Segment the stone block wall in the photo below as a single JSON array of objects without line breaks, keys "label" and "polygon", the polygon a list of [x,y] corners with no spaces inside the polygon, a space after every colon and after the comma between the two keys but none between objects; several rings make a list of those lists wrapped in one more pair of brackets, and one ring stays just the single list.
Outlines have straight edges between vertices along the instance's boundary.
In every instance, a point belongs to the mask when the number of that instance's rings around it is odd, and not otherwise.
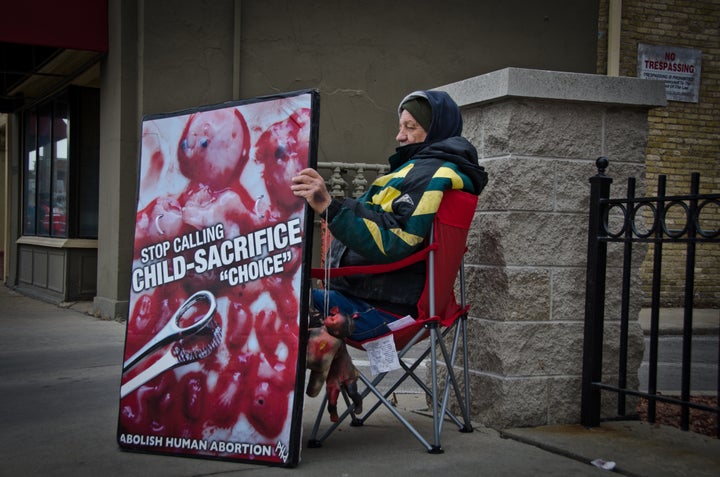
[{"label": "stone block wall", "polygon": [[[494,428],[579,422],[585,295],[589,178],[596,173],[595,160],[601,154],[610,158],[609,176],[644,178],[644,149],[648,135],[647,110],[664,102],[664,93],[648,81],[510,68],[442,87],[462,106],[465,124],[464,134],[478,149],[481,163],[488,172],[491,180],[481,196],[469,240],[469,253],[466,263],[467,293],[471,306],[469,354],[473,419]],[[619,291],[610,291],[606,312],[606,349],[604,370],[616,373],[619,324]],[[637,322],[639,303],[632,311],[629,370],[639,368],[643,350],[642,333]],[[610,252],[609,281],[619,274],[619,254]],[[624,191],[625,184],[616,184],[612,193]]]}]

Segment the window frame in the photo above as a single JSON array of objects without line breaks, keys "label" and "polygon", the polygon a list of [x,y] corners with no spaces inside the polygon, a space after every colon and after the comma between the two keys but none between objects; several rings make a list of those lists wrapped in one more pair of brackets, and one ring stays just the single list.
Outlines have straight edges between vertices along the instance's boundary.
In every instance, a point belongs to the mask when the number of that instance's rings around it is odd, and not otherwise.
[{"label": "window frame", "polygon": [[22,162],[21,227],[22,236],[44,239],[97,239],[99,192],[99,93],[97,89],[71,86],[53,97],[32,106],[21,113]]}]

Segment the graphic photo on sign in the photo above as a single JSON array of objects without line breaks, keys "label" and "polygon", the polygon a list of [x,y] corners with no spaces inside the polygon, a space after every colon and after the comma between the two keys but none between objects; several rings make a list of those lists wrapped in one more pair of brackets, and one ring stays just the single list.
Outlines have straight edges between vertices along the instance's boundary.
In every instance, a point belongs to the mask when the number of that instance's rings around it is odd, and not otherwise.
[{"label": "graphic photo on sign", "polygon": [[294,196],[290,190],[291,178],[302,169],[315,166],[318,123],[318,92],[300,91],[143,118],[139,178],[128,318],[120,391],[118,442],[122,449],[290,466],[299,462],[304,379],[310,256],[312,236],[311,214],[305,201]]}]

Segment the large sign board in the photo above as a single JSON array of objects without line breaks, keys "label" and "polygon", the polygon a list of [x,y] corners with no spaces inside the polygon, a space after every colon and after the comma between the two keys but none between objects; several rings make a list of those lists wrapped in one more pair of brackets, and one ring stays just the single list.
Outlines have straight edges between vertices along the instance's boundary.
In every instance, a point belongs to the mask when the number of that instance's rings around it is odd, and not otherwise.
[{"label": "large sign board", "polygon": [[301,91],[143,118],[140,166],[130,300],[121,384],[118,441],[122,449],[290,466],[299,463],[301,433],[312,225],[306,201],[294,196],[290,190],[291,178],[304,168],[316,166],[319,97],[317,91]]},{"label": "large sign board", "polygon": [[668,100],[687,102],[698,102],[700,85],[702,52],[696,49],[670,46],[661,46],[642,44],[638,44],[638,56],[637,65],[638,77],[644,79],[661,80],[665,82],[666,96]]}]

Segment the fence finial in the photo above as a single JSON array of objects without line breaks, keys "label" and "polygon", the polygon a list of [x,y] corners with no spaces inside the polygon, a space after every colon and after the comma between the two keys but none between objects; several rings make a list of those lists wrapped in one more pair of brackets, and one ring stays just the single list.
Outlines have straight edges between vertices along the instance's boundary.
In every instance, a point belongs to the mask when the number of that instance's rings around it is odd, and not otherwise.
[{"label": "fence finial", "polygon": [[605,175],[605,171],[609,165],[609,161],[607,157],[601,156],[596,161],[596,166],[598,170],[598,175],[604,176]]}]

